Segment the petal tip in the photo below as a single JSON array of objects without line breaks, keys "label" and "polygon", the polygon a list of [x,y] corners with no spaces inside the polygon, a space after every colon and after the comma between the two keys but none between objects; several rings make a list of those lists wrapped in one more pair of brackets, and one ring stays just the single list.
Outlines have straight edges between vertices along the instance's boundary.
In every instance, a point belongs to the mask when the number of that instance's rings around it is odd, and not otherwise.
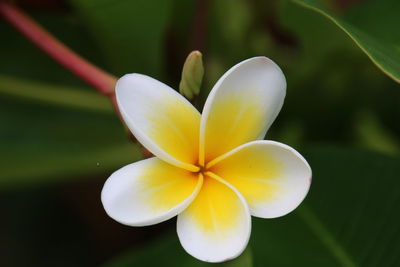
[{"label": "petal tip", "polygon": [[[197,195],[204,180],[200,179],[196,181],[187,178],[192,178],[190,173],[179,169],[160,160],[155,157],[130,164],[114,172],[106,181],[101,192],[101,202],[105,211],[109,217],[122,224],[130,226],[141,226],[152,225],[172,218],[184,210],[193,200]],[[171,186],[180,186],[179,194],[177,192],[175,197],[168,197],[173,189]],[[149,190],[153,187],[158,190],[155,199],[154,190]]]},{"label": "petal tip", "polygon": [[183,213],[178,216],[177,225],[177,232],[181,245],[187,253],[199,260],[212,263],[219,263],[231,260],[241,255],[248,245],[251,233],[251,215],[247,204],[243,196],[232,186],[224,181],[219,181],[232,190],[239,199],[243,213],[241,217],[242,219],[241,226],[233,232],[230,230],[220,232],[216,235],[204,232],[191,222],[191,216]]}]

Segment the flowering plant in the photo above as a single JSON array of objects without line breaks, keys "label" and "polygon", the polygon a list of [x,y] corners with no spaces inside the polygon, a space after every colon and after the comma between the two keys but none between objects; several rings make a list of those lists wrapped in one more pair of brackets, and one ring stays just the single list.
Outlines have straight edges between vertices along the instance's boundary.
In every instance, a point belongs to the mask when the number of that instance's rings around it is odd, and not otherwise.
[{"label": "flowering plant", "polygon": [[169,219],[177,215],[177,233],[182,246],[189,254],[203,261],[216,262],[228,260],[238,256],[247,245],[251,230],[251,215],[264,218],[273,218],[285,215],[297,207],[307,194],[311,180],[311,170],[305,159],[291,147],[278,142],[262,140],[281,109],[286,91],[285,77],[279,67],[270,59],[263,57],[254,57],[237,64],[222,76],[211,91],[201,114],[181,95],[166,85],[150,77],[139,74],[128,74],[119,79],[116,86],[116,97],[118,106],[125,122],[138,141],[155,156],[126,166],[113,173],[104,185],[101,197],[105,209],[109,216],[121,223],[132,226],[141,226],[155,224]]}]

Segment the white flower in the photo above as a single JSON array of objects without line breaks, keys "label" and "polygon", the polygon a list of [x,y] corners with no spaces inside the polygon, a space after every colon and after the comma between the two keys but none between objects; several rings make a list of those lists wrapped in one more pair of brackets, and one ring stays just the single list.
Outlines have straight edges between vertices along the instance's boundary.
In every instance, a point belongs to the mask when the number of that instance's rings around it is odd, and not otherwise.
[{"label": "white flower", "polygon": [[251,230],[251,215],[264,218],[273,218],[285,215],[295,209],[307,195],[311,180],[311,170],[305,159],[291,147],[278,142],[261,140],[281,109],[286,91],[286,80],[280,68],[270,59],[263,57],[255,57],[237,64],[222,76],[212,90],[205,104],[202,115],[183,97],[170,87],[150,77],[139,74],[128,74],[119,79],[116,88],[117,102],[124,120],[136,138],[156,157],[140,161],[126,166],[113,173],[105,183],[101,198],[105,209],[109,216],[123,224],[133,226],[152,225],[169,219],[177,215],[177,232],[182,246],[189,254],[203,261],[218,262],[235,258],[246,248]]}]

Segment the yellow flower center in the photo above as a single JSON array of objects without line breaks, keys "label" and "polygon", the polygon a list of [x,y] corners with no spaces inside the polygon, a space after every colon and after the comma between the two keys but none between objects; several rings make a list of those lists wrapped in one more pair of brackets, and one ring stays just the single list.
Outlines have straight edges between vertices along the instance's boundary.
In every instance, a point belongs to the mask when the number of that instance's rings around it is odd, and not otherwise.
[{"label": "yellow flower center", "polygon": [[219,161],[217,156],[216,160],[212,160],[208,162],[204,162],[206,163],[204,165],[200,163],[199,163],[195,165],[192,165],[199,169],[195,171],[192,171],[195,175],[196,173],[198,178],[200,173],[205,180],[207,176],[208,176],[218,180],[222,178],[219,177],[211,171],[211,167],[213,166]]},{"label": "yellow flower center", "polygon": [[206,166],[197,165],[197,167],[200,169],[195,173],[200,173],[204,175],[207,171],[207,170]]}]

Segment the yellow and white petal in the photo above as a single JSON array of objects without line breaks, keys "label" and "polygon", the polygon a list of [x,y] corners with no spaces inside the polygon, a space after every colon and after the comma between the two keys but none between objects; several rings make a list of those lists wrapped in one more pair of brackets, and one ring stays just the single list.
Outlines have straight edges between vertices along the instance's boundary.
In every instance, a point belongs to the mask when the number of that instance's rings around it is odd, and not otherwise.
[{"label": "yellow and white petal", "polygon": [[118,80],[116,87],[116,97],[119,109],[125,122],[134,135],[151,153],[173,165],[193,171],[199,170],[194,164],[198,164],[198,150],[199,136],[200,114],[184,97],[168,86],[150,77],[139,74],[127,74]]},{"label": "yellow and white petal", "polygon": [[211,91],[204,107],[200,125],[200,163],[207,162],[225,153],[242,144],[258,139],[263,139],[267,130],[278,114],[282,106],[286,91],[286,80],[280,68],[271,60],[265,57],[255,57],[241,62],[233,67],[222,76]]},{"label": "yellow and white petal", "polygon": [[294,210],[303,200],[307,194],[310,186],[312,174],[311,169],[306,160],[296,151],[292,148],[281,143],[270,141],[261,140],[251,142],[241,146],[231,151],[209,163],[207,167],[210,171],[218,175],[237,189],[245,198],[249,206],[251,215],[264,218],[272,218],[282,216]]},{"label": "yellow and white petal", "polygon": [[191,203],[198,193],[201,187],[203,178],[196,174],[174,166],[154,157],[131,164],[124,167],[115,172],[109,177],[104,186],[101,195],[101,199],[104,207],[108,215],[115,220],[125,225],[136,226],[152,225],[169,219],[177,215]]},{"label": "yellow and white petal", "polygon": [[188,208],[178,215],[177,228],[179,239],[184,249],[192,256],[203,261],[212,262],[218,262],[230,260],[240,255],[247,245],[251,230],[251,217],[246,202],[239,192],[230,185],[223,181],[206,176],[204,180],[203,186],[195,200],[190,204]]}]

